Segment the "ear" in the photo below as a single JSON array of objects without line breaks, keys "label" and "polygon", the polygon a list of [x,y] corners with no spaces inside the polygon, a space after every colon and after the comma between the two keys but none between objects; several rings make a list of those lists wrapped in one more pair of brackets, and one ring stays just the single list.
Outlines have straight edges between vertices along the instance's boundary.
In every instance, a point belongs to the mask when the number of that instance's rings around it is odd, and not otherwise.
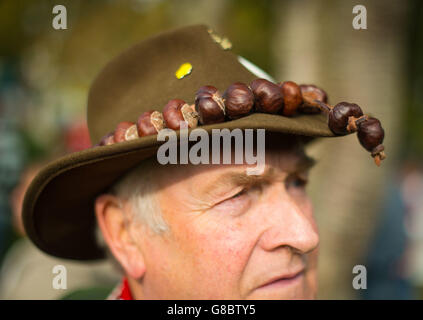
[{"label": "ear", "polygon": [[99,227],[108,246],[114,256],[121,265],[129,277],[136,279],[141,278],[145,272],[145,260],[140,248],[130,235],[129,226],[125,224],[125,206],[120,207],[119,199],[116,196],[108,194],[103,194],[96,198],[95,205],[95,211]]}]

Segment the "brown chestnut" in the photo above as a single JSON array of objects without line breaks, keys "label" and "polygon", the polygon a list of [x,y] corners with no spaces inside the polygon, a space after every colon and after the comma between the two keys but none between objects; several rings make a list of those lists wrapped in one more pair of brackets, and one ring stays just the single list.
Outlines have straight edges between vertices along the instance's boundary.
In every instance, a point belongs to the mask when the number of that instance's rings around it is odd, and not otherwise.
[{"label": "brown chestnut", "polygon": [[291,81],[287,81],[277,84],[281,89],[283,97],[284,105],[282,112],[283,116],[290,116],[294,115],[298,108],[303,102],[300,87],[295,82]]},{"label": "brown chestnut", "polygon": [[358,124],[358,131],[357,135],[361,144],[366,150],[371,151],[377,146],[383,142],[384,136],[384,131],[379,120],[370,116],[367,121],[363,121],[362,123]]},{"label": "brown chestnut", "polygon": [[372,157],[374,157],[375,162],[379,167],[381,160],[385,159],[384,146],[382,145],[384,137],[384,131],[379,120],[370,116],[366,121],[358,122],[357,129],[357,136],[361,145],[367,150],[371,152]]},{"label": "brown chestnut", "polygon": [[103,137],[100,142],[99,145],[100,146],[110,145],[115,143],[114,138],[114,132],[110,132],[112,133],[109,133],[104,136]]},{"label": "brown chestnut", "polygon": [[125,133],[125,141],[128,141],[133,140],[139,138],[137,126],[138,125],[134,124],[128,128]]},{"label": "brown chestnut", "polygon": [[195,100],[195,109],[199,116],[199,120],[201,124],[210,124],[224,122],[225,118],[225,106],[222,97],[216,87],[210,86],[202,86],[197,92]]},{"label": "brown chestnut", "polygon": [[275,114],[279,112],[283,107],[283,96],[281,90],[279,86],[265,79],[255,79],[250,83],[250,87],[254,95],[255,99],[255,104],[257,112],[271,113]]},{"label": "brown chestnut", "polygon": [[137,128],[138,134],[140,137],[157,134],[158,132],[164,128],[164,121],[162,113],[158,111],[154,111],[153,110],[145,112],[138,118],[137,123]]},{"label": "brown chestnut", "polygon": [[195,103],[198,99],[206,97],[212,98],[218,102],[219,104],[223,104],[222,96],[216,87],[209,85],[205,85],[207,86],[203,86],[197,90],[195,98]]},{"label": "brown chestnut", "polygon": [[115,142],[119,142],[126,141],[126,132],[130,127],[135,125],[135,123],[126,121],[123,121],[118,124],[114,132],[114,140]]},{"label": "brown chestnut", "polygon": [[166,126],[171,129],[176,130],[180,130],[180,122],[186,121],[188,128],[195,128],[198,123],[198,114],[194,109],[194,105],[190,106],[184,101],[180,99],[171,99],[166,105],[163,111],[163,116]]},{"label": "brown chestnut", "polygon": [[364,115],[361,108],[357,104],[345,102],[341,102],[337,104],[330,110],[328,118],[328,125],[332,132],[338,135],[344,135],[353,132],[348,125],[351,116],[356,119]]},{"label": "brown chestnut", "polygon": [[325,91],[319,88],[314,85],[309,85],[303,84],[299,86],[301,91],[303,102],[303,104],[298,108],[300,112],[305,113],[310,113],[312,114],[321,112],[321,108],[318,102],[314,101],[316,100],[322,102],[326,104],[328,101],[328,97]]},{"label": "brown chestnut", "polygon": [[225,121],[225,113],[221,106],[212,98],[208,97],[204,97],[196,100],[195,108],[199,116],[200,123],[205,125],[209,124],[220,123]]},{"label": "brown chestnut", "polygon": [[231,119],[237,119],[245,116],[249,114],[252,110],[254,106],[254,94],[245,83],[236,82],[229,86],[224,93],[223,96],[227,116]]}]

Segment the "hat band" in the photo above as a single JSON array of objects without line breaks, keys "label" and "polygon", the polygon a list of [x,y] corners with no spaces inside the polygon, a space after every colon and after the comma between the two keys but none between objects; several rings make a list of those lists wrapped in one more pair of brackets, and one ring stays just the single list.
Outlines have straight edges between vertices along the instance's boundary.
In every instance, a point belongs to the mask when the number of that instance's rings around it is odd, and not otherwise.
[{"label": "hat band", "polygon": [[360,143],[371,155],[378,166],[386,157],[382,143],[384,138],[384,131],[378,119],[365,116],[360,107],[355,103],[342,102],[332,106],[328,104],[328,97],[325,91],[313,85],[303,84],[299,85],[292,81],[275,83],[266,79],[259,78],[252,81],[249,85],[239,82],[234,83],[228,87],[222,95],[215,87],[207,85],[198,89],[195,98],[195,103],[191,105],[180,99],[169,100],[162,112],[155,110],[147,111],[140,115],[136,122],[126,121],[120,122],[113,131],[105,135],[94,147],[109,145],[156,134],[164,128],[175,130],[181,130],[181,122],[186,124],[187,128],[195,128],[199,125],[210,125],[238,119],[257,112],[273,114],[288,117],[292,117],[299,113],[312,114],[326,113],[328,117],[328,126],[335,135],[345,135],[356,132]]}]

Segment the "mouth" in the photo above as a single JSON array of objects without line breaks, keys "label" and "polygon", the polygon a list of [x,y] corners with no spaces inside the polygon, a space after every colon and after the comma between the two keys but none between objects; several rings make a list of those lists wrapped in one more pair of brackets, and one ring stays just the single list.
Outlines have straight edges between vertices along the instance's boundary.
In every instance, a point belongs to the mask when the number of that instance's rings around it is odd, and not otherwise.
[{"label": "mouth", "polygon": [[302,281],[303,278],[305,273],[305,269],[301,269],[300,271],[293,273],[281,276],[278,276],[271,279],[267,282],[259,287],[257,288],[260,289],[265,289],[276,288],[294,285],[297,284]]}]

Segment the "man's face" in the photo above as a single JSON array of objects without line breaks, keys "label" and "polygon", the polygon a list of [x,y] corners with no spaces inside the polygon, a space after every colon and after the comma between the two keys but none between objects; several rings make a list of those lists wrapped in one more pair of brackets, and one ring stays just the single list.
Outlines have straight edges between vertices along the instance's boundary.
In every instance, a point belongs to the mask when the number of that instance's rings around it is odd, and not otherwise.
[{"label": "man's face", "polygon": [[138,284],[142,286],[143,297],[155,299],[314,299],[316,292],[316,269],[319,238],[313,215],[312,204],[305,191],[308,169],[312,161],[306,157],[301,148],[294,148],[288,144],[283,148],[266,151],[266,168],[261,176],[247,176],[246,171],[247,165],[203,165],[167,166],[165,175],[158,177],[159,190],[157,196],[164,219],[171,229],[167,234],[147,235],[140,228],[135,237],[145,260],[146,272]]}]

